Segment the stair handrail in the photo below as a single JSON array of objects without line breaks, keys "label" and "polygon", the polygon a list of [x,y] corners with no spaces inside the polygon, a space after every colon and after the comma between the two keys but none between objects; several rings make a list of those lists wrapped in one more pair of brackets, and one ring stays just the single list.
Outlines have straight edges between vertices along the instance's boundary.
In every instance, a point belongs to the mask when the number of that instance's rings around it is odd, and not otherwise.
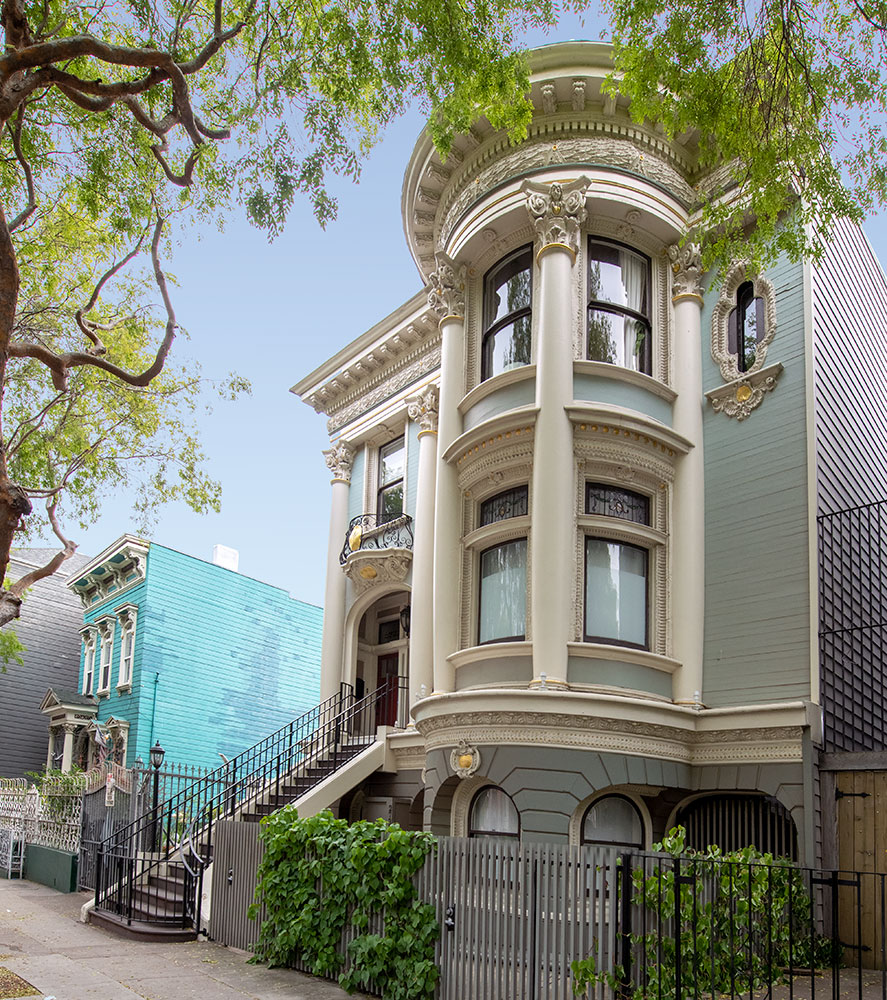
[{"label": "stair handrail", "polygon": [[[338,694],[215,770],[145,813],[97,846],[96,872],[112,872],[105,887],[97,877],[96,906],[119,912],[127,909],[126,899],[131,900],[134,884],[181,852],[181,860],[188,873],[184,895],[191,895],[196,877],[197,889],[196,915],[199,921],[199,903],[203,871],[212,848],[212,835],[215,819],[233,815],[247,802],[266,796],[279,796],[282,781],[298,768],[307,768],[330,750],[333,757],[333,774],[353,755],[344,751],[343,745],[370,744],[376,740],[377,705],[404,685],[404,678],[390,678],[374,691],[356,702],[351,685],[343,685]],[[286,744],[273,758],[264,757],[258,748],[278,746]],[[258,759],[260,765],[244,773],[243,764]],[[140,865],[125,864],[143,853]],[[304,733],[298,741],[291,738],[296,731]],[[183,856],[187,843],[191,864]],[[165,837],[165,847],[156,850]],[[108,857],[112,864],[101,863]],[[145,848],[146,839],[152,850]]]}]

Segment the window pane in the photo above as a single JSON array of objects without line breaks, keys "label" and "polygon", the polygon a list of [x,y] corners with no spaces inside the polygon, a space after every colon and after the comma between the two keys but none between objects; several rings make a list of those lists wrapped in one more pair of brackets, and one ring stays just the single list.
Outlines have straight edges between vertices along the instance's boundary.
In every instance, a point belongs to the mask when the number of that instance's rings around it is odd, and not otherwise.
[{"label": "window pane", "polygon": [[483,348],[484,352],[483,365],[484,379],[505,371],[529,364],[531,357],[531,318],[529,314],[517,318],[485,338]]},{"label": "window pane", "polygon": [[520,539],[488,549],[480,555],[480,592],[479,643],[503,639],[523,638],[526,630],[526,539]]},{"label": "window pane", "polygon": [[583,838],[584,842],[643,847],[643,826],[637,810],[631,802],[620,796],[606,796],[593,804],[587,812],[583,828]]},{"label": "window pane", "polygon": [[591,243],[589,249],[589,299],[624,306],[648,316],[647,288],[648,264],[644,258],[624,248],[609,244]]},{"label": "window pane", "polygon": [[472,836],[495,835],[517,837],[519,833],[519,820],[516,808],[508,795],[498,788],[490,787],[481,790],[475,797],[472,803],[469,827]]},{"label": "window pane", "polygon": [[586,483],[586,513],[615,517],[641,524],[649,524],[649,498],[637,493],[602,484]]},{"label": "window pane", "polygon": [[[494,277],[489,292],[491,297],[487,307],[487,327],[512,312],[531,307],[531,274],[530,267],[525,265],[523,269],[509,275],[509,267]],[[525,257],[516,263],[521,264]]]},{"label": "window pane", "polygon": [[647,552],[635,546],[596,538],[586,538],[586,553],[585,633],[587,637],[629,643],[642,647],[646,646],[647,597]]},{"label": "window pane", "polygon": [[526,515],[528,511],[528,486],[522,486],[499,494],[483,502],[480,509],[480,525],[482,526],[515,517]]},{"label": "window pane", "polygon": [[647,343],[649,331],[646,323],[631,316],[589,308],[587,332],[587,359],[614,364],[637,371],[647,371]]},{"label": "window pane", "polygon": [[404,442],[402,438],[392,442],[380,449],[380,465],[379,482],[381,486],[403,478],[404,470]]},{"label": "window pane", "polygon": [[379,494],[379,507],[377,519],[380,524],[387,522],[403,514],[403,485],[401,481],[396,485],[381,490]]}]

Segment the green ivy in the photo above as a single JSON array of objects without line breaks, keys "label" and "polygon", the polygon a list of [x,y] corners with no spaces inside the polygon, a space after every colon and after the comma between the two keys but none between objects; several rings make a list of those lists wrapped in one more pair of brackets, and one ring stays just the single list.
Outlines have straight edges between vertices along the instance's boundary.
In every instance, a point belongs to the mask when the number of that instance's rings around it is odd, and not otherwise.
[{"label": "green ivy", "polygon": [[[262,906],[266,913],[253,959],[275,966],[290,966],[299,961],[306,964],[314,975],[336,979],[349,992],[375,984],[387,1000],[420,1000],[432,997],[439,973],[433,954],[440,929],[432,906],[418,901],[413,879],[437,843],[431,834],[407,831],[381,820],[352,823],[335,819],[329,811],[300,820],[293,806],[287,806],[262,820],[260,835],[266,850],[259,867],[255,901],[248,913],[255,920]],[[348,922],[360,933],[348,946],[348,969],[341,949],[342,931]],[[375,914],[384,915],[384,933],[370,933],[370,919]]]},{"label": "green ivy", "polygon": [[[666,860],[651,873],[640,866],[632,871],[632,905],[647,909],[649,933],[631,935],[632,945],[639,946],[646,969],[646,989],[624,990],[625,970],[617,964],[612,971],[599,969],[593,956],[572,963],[574,993],[592,995],[597,984],[604,984],[635,1000],[654,995],[662,1000],[675,1000],[679,953],[682,995],[740,995],[786,979],[786,968],[818,967],[832,963],[834,944],[812,931],[812,903],[800,870],[789,860],[750,847],[724,854],[714,845],[703,851],[687,850],[685,828],[677,826],[652,850],[683,859],[680,876],[696,876],[691,882],[675,882],[675,868]],[[676,914],[680,920],[680,938],[675,935]]]}]

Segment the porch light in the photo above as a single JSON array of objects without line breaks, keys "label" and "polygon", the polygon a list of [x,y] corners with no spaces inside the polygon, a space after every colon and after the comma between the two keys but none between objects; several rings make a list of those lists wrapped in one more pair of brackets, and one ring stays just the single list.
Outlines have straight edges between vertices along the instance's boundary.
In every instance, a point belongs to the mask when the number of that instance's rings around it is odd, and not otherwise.
[{"label": "porch light", "polygon": [[150,750],[150,761],[152,766],[157,770],[162,766],[163,760],[165,755],[165,751],[160,744],[159,745],[159,739]]},{"label": "porch light", "polygon": [[410,633],[411,613],[411,606],[408,605],[401,609],[399,617],[401,626],[406,637],[409,637]]}]

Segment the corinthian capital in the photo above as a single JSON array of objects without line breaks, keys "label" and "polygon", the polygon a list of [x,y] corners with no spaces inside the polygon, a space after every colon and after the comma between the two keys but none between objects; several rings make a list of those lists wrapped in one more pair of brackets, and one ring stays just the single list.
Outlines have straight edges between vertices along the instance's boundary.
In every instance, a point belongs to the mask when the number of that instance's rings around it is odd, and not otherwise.
[{"label": "corinthian capital", "polygon": [[702,294],[701,276],[702,272],[701,254],[699,245],[694,243],[686,243],[682,245],[673,245],[668,247],[668,257],[671,262],[673,297],[692,295],[701,298]]},{"label": "corinthian capital", "polygon": [[458,264],[442,252],[438,251],[435,255],[437,268],[429,277],[429,283],[427,287],[428,303],[441,321],[449,317],[463,318],[465,313],[466,266]]},{"label": "corinthian capital", "polygon": [[433,385],[429,385],[419,392],[417,396],[410,400],[408,404],[408,414],[411,420],[420,424],[420,432],[437,432],[438,423],[439,389]]},{"label": "corinthian capital", "polygon": [[330,449],[323,452],[326,463],[333,475],[333,479],[350,483],[354,454],[352,450],[345,444],[340,442],[336,444]]},{"label": "corinthian capital", "polygon": [[581,177],[566,184],[557,183],[543,184],[527,181],[523,182],[522,189],[526,196],[526,205],[542,248],[553,245],[564,246],[572,252],[574,259],[578,252],[580,232],[586,217],[586,195],[589,183],[587,178]]}]

